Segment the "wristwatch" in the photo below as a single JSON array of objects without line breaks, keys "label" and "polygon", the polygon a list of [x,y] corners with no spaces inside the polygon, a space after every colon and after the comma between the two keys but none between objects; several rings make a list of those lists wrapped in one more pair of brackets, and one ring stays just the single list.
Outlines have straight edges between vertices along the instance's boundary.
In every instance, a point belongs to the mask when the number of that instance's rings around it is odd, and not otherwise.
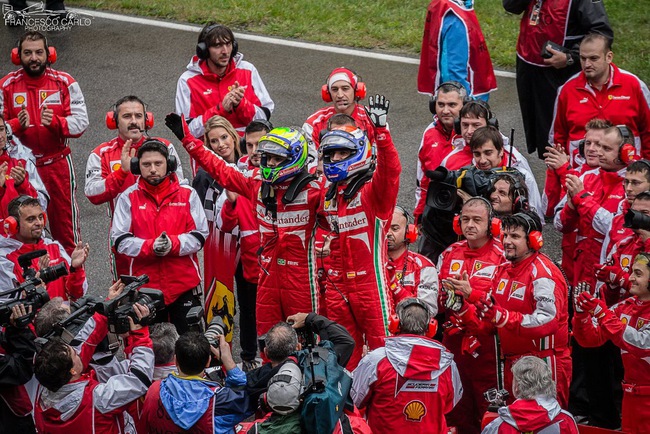
[{"label": "wristwatch", "polygon": [[571,57],[571,53],[568,52],[564,54],[566,54],[567,60],[566,65],[568,66],[572,66],[574,64],[574,60],[572,56]]}]

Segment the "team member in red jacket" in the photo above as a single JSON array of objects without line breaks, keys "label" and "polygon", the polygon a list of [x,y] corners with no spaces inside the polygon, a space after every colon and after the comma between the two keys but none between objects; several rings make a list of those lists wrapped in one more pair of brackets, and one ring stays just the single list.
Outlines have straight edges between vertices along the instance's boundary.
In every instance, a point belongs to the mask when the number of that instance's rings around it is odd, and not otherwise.
[{"label": "team member in red jacket", "polygon": [[387,279],[390,294],[392,298],[392,306],[396,306],[401,300],[411,297],[415,297],[427,303],[431,313],[434,317],[438,311],[438,273],[433,263],[427,258],[408,249],[409,245],[417,240],[417,228],[409,221],[410,217],[407,211],[399,205],[395,208],[386,238],[388,261],[386,265]]},{"label": "team member in red jacket", "polygon": [[[463,276],[467,276],[472,288],[483,291],[488,291],[496,274],[497,266],[504,262],[503,249],[498,237],[500,236],[500,221],[495,217],[490,203],[482,197],[474,197],[465,202],[457,221],[456,229],[460,231],[465,239],[453,244],[442,253],[438,261],[439,277],[443,285],[449,285],[459,284]],[[487,408],[488,404],[484,397],[484,392],[497,386],[497,359],[494,335],[471,334],[463,325],[461,318],[454,310],[460,309],[451,305],[445,311],[447,323],[442,342],[454,356],[462,382],[464,392],[460,401],[447,416],[448,424],[457,428],[460,433],[480,433],[481,419]],[[441,299],[448,302],[448,294],[441,292]]]},{"label": "team member in red jacket", "polygon": [[[217,219],[217,224],[220,230],[226,232],[238,232],[239,239],[240,261],[235,274],[237,302],[239,306],[239,319],[242,369],[246,372],[257,367],[256,357],[257,349],[257,338],[255,310],[260,267],[258,263],[257,254],[260,244],[260,236],[253,202],[249,198],[226,190],[227,200],[224,204]],[[247,168],[252,177],[259,168],[261,159],[258,150],[259,139],[272,130],[271,124],[266,121],[257,120],[250,123],[246,128],[244,139],[246,146],[247,156],[240,159],[246,158]]]},{"label": "team member in red jacket", "polygon": [[[626,228],[630,235],[617,242],[604,262],[596,267],[596,276],[599,281],[605,284],[599,292],[600,297],[610,306],[629,296],[630,283],[629,279],[633,260],[638,253],[650,251],[650,231],[642,227],[636,222],[632,222],[633,228]],[[650,192],[644,191],[636,196],[630,208],[634,212],[644,216],[650,214]],[[597,284],[596,289],[601,289]]]},{"label": "team member in red jacket", "polygon": [[[135,401],[146,393],[152,379],[154,366],[154,356],[148,328],[137,325],[130,319],[131,328],[125,343],[125,353],[129,357],[120,363],[94,364],[92,370],[87,370],[95,348],[108,332],[108,319],[96,313],[87,323],[80,336],[88,337],[79,347],[73,347],[58,339],[51,339],[36,356],[34,363],[34,373],[40,384],[36,396],[34,416],[38,432],[44,432],[61,434],[73,432],[114,433],[124,431],[124,414]],[[138,319],[149,316],[149,308],[135,303],[133,309]],[[100,378],[107,380],[100,382]]]},{"label": "team member in red jacket", "polygon": [[190,130],[196,138],[204,135],[204,126],[208,119],[215,115],[225,117],[243,137],[245,127],[254,119],[269,119],[275,107],[255,66],[249,62],[243,60],[243,54],[238,51],[238,43],[230,29],[220,24],[208,23],[200,32],[195,54],[187,66],[187,71],[182,74],[177,83],[176,98],[176,113],[184,115],[188,122]]},{"label": "team member in red jacket", "polygon": [[463,309],[463,321],[467,323],[470,331],[484,332],[489,331],[498,333],[502,354],[505,360],[505,388],[512,394],[512,376],[509,369],[521,356],[532,355],[542,358],[551,367],[558,390],[558,400],[563,407],[567,406],[571,373],[571,359],[568,344],[568,330],[567,285],[561,272],[548,257],[538,251],[543,243],[541,235],[541,224],[537,215],[529,210],[502,218],[504,236],[502,241],[507,262],[498,267],[488,296],[472,289],[470,284],[454,285],[454,289],[463,293],[476,307],[476,311],[483,320],[478,327],[472,319],[473,309]]},{"label": "team member in red jacket", "polygon": [[327,309],[330,319],[344,326],[356,340],[355,352],[348,363],[348,369],[354,368],[359,361],[365,340],[371,350],[381,346],[387,331],[390,303],[388,296],[385,264],[387,260],[385,248],[386,235],[397,197],[401,167],[398,154],[387,127],[387,114],[390,102],[382,96],[369,99],[369,105],[366,109],[375,129],[377,152],[373,152],[373,144],[362,130],[350,128],[332,131],[324,135],[321,144],[324,163],[324,172],[327,179],[322,207],[334,237],[330,244],[330,261],[331,267],[328,271]]},{"label": "team member in red jacket", "polygon": [[498,87],[487,45],[474,9],[474,1],[446,0],[432,0],[427,9],[417,83],[419,92],[431,95],[440,84],[452,80],[460,81],[470,95],[487,100],[489,93]]},{"label": "team member in red jacket", "polygon": [[452,81],[442,83],[436,90],[429,104],[429,108],[435,107],[433,121],[425,129],[418,152],[416,196],[416,206],[414,212],[414,219],[417,224],[423,212],[430,180],[425,174],[428,170],[435,170],[442,162],[445,157],[454,150],[452,142],[457,135],[454,128],[454,120],[460,116],[460,111],[464,103],[468,101],[467,91],[464,86],[457,82]]},{"label": "team member in red jacket", "polygon": [[513,380],[513,390],[516,400],[512,405],[498,409],[499,417],[485,427],[481,434],[510,434],[532,432],[555,432],[565,434],[578,434],[578,428],[572,415],[561,408],[556,398],[557,392],[549,366],[542,360],[533,356],[525,356],[518,360],[512,368]]},{"label": "team member in red jacket", "polygon": [[555,107],[554,120],[550,133],[549,142],[563,145],[569,154],[573,155],[578,143],[584,136],[584,127],[588,121],[594,118],[606,119],[615,125],[622,124],[630,128],[633,135],[636,148],[644,158],[650,158],[650,100],[648,87],[636,76],[620,69],[612,63],[611,39],[600,34],[589,34],[583,40],[580,46],[580,59],[583,70],[564,84],[558,91]]},{"label": "team member in red jacket", "polygon": [[375,128],[359,101],[366,97],[366,88],[360,77],[350,69],[344,67],[340,67],[333,70],[329,75],[325,84],[321,90],[321,96],[325,102],[333,102],[332,106],[325,107],[312,114],[305,122],[302,127],[308,140],[313,143],[315,147],[309,150],[313,165],[317,163],[315,151],[320,145],[323,132],[331,129],[328,121],[333,115],[342,113],[352,117],[359,128],[365,131],[371,142],[375,142]]},{"label": "team member in red jacket", "polygon": [[[111,219],[114,211],[117,198],[121,193],[136,182],[137,175],[131,174],[130,161],[146,138],[144,133],[153,126],[153,117],[151,113],[147,112],[145,104],[139,97],[132,95],[120,98],[115,104],[112,111],[108,112],[106,121],[108,129],[117,129],[118,136],[97,146],[91,153],[87,160],[84,192],[89,201],[95,205],[108,203],[108,214]],[[117,254],[111,248],[110,253],[114,281],[122,274],[129,274],[127,257]],[[155,138],[168,146],[170,155],[180,160],[174,147],[167,139]],[[178,163],[176,173],[179,180],[183,179],[182,167]]]},{"label": "team member in red jacket", "polygon": [[[117,252],[129,258],[129,275],[147,274],[150,280],[148,286],[162,291],[169,318],[181,334],[188,329],[186,314],[194,306],[201,306],[201,277],[197,253],[203,246],[208,235],[207,221],[197,191],[186,185],[181,185],[175,173],[177,161],[170,156],[167,145],[155,139],[149,139],[141,145],[131,163],[131,173],[142,174],[136,183],[124,191],[117,200],[111,231],[111,240]],[[158,321],[167,321],[161,316],[157,316]]]},{"label": "team member in red jacket", "polygon": [[351,395],[355,405],[360,408],[366,408],[366,416],[373,433],[379,434],[394,433],[422,432],[442,434],[448,432],[444,416],[458,403],[463,391],[458,372],[451,353],[446,350],[440,343],[432,339],[437,327],[435,322],[428,310],[427,304],[415,298],[406,298],[396,307],[396,315],[391,321],[394,326],[392,330],[396,336],[386,338],[385,347],[378,348],[363,358],[354,372]]},{"label": "team member in red jacket", "polygon": [[38,200],[30,196],[20,196],[10,202],[8,210],[9,217],[4,223],[8,237],[0,237],[0,287],[10,289],[14,287],[12,279],[24,282],[23,271],[18,261],[20,255],[38,250],[47,250],[46,255],[32,260],[31,266],[37,271],[43,268],[65,263],[69,274],[47,284],[47,291],[51,298],[59,296],[68,299],[74,300],[85,294],[87,287],[86,276],[83,267],[89,253],[89,245],[80,242],[69,257],[60,243],[43,237],[43,231],[46,221],[45,215]]},{"label": "team member in red jacket", "polygon": [[80,234],[77,205],[75,196],[76,186],[70,148],[68,139],[80,137],[89,124],[84,97],[77,82],[69,75],[63,72],[54,70],[50,66],[56,59],[54,48],[48,46],[45,36],[39,32],[31,31],[23,34],[19,41],[15,60],[22,65],[22,69],[11,73],[0,80],[0,108],[8,125],[21,142],[31,150],[36,158],[36,166],[50,196],[52,210],[56,210],[50,223],[52,236],[61,243],[70,255],[79,241]]},{"label": "team member in red jacket", "polygon": [[573,319],[573,328],[576,339],[584,346],[600,346],[609,340],[621,349],[624,369],[622,420],[622,431],[632,433],[647,433],[650,426],[650,410],[647,405],[650,394],[650,371],[648,366],[650,358],[650,329],[647,324],[650,313],[650,292],[649,288],[650,272],[650,255],[642,253],[636,256],[630,277],[630,292],[632,296],[608,309],[603,300],[595,298],[588,292],[582,292],[576,299],[576,314]]},{"label": "team member in red jacket", "polygon": [[259,148],[261,155],[260,171],[253,177],[247,177],[236,169],[228,166],[223,160],[205,149],[201,141],[193,137],[181,116],[172,113],[166,117],[166,124],[182,142],[189,154],[221,185],[231,191],[246,197],[255,205],[260,235],[259,264],[262,271],[259,278],[256,309],[257,333],[261,335],[266,333],[271,327],[294,313],[318,310],[318,298],[315,253],[313,240],[321,198],[322,184],[307,172],[308,144],[301,132],[290,128],[275,128],[260,139]]}]

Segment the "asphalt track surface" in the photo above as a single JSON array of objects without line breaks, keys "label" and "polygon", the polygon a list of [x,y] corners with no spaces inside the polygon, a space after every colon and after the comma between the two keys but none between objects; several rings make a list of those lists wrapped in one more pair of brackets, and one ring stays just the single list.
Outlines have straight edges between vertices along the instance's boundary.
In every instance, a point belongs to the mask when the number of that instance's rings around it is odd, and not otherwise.
[{"label": "asphalt track surface", "polygon": [[[148,20],[151,24],[133,23],[95,16],[90,27],[73,27],[70,31],[47,32],[49,43],[57,49],[58,59],[54,67],[69,73],[79,82],[85,97],[91,124],[81,138],[72,140],[71,145],[78,185],[77,196],[80,210],[82,239],[90,244],[91,250],[86,269],[91,293],[104,293],[111,281],[108,251],[108,226],[107,207],[91,205],[83,193],[86,160],[93,148],[115,136],[115,132],[107,129],[104,122],[105,115],[115,101],[124,95],[135,94],[142,98],[154,114],[156,124],[149,134],[166,138],[177,144],[185,173],[190,173],[187,155],[176,139],[164,125],[164,116],[173,110],[176,84],[194,51],[199,27],[192,31],[159,27],[160,21]],[[333,46],[317,49],[286,46],[242,36],[239,41],[240,52],[256,66],[276,106],[271,119],[275,126],[302,125],[306,118],[325,104],[320,98],[320,89],[331,69],[341,66],[349,67],[361,75],[368,88],[368,95],[383,94],[390,100],[389,125],[403,165],[398,202],[411,211],[414,206],[414,197],[417,151],[424,129],[431,121],[427,97],[416,92],[417,62],[415,57],[395,61],[362,57],[381,53],[345,51]],[[523,132],[514,79],[508,73],[498,76],[498,90],[491,95],[490,103],[504,133],[509,136],[511,128],[515,128],[515,144],[529,159],[539,185],[543,188],[544,166],[534,155],[528,156],[524,149]],[[16,67],[10,62],[10,52],[23,32],[22,28],[10,28],[1,23],[0,29],[0,72],[3,76]],[[559,236],[548,224],[545,230],[546,244],[543,250],[555,259],[559,259]],[[56,218],[52,211],[49,219]]]}]

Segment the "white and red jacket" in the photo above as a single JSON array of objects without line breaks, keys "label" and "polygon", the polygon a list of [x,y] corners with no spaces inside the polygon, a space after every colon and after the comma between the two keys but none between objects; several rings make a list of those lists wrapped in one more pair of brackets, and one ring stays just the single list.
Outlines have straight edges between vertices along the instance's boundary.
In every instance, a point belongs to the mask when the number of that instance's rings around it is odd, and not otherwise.
[{"label": "white and red jacket", "polygon": [[[0,237],[0,286],[4,291],[14,287],[13,278],[20,283],[24,282],[23,273],[18,261],[20,255],[42,249],[46,250],[49,257],[49,267],[64,263],[69,270],[71,263],[71,259],[60,243],[43,237],[36,244],[24,244],[13,237]],[[87,289],[86,275],[84,269],[80,267],[66,275],[47,284],[46,287],[50,298],[59,296],[66,300],[70,299],[75,300],[84,295]],[[40,270],[39,263],[40,257],[32,260],[31,267],[37,271]]]},{"label": "white and red jacket", "polygon": [[[68,139],[81,136],[89,124],[84,97],[78,84],[69,74],[48,67],[40,77],[29,77],[22,68],[10,73],[0,81],[0,108],[8,125],[21,142],[31,149],[37,160],[37,165],[46,164],[48,160],[70,154]],[[16,117],[24,105],[30,116],[30,126],[24,130]],[[44,106],[54,111],[52,122],[49,126],[42,126],[41,121],[41,113]]]},{"label": "white and red jacket", "polygon": [[386,339],[385,347],[376,349],[363,358],[354,372],[351,396],[357,407],[366,409],[368,423],[374,433],[406,433],[410,432],[447,433],[445,414],[449,413],[459,400],[463,392],[463,388],[452,354],[436,341],[422,336],[408,335],[400,335]]},{"label": "white and red jacket", "polygon": [[36,196],[43,210],[46,211],[50,201],[50,198],[46,188],[38,172],[36,165],[36,159],[30,149],[20,143],[20,141],[15,137],[6,144],[6,152],[10,158],[20,162],[26,170],[30,185],[36,190],[37,196]]},{"label": "white and red jacket", "polygon": [[626,125],[634,136],[636,149],[645,158],[650,158],[650,92],[647,86],[638,77],[611,64],[610,69],[610,78],[600,91],[590,85],[582,71],[574,76],[559,88],[554,111],[554,120],[549,135],[549,142],[563,145],[570,155],[574,156],[579,143],[585,137],[585,126],[590,120],[597,118],[609,120],[613,125]]},{"label": "white and red jacket", "polygon": [[622,426],[624,432],[639,433],[647,432],[650,421],[650,410],[647,404],[650,397],[650,301],[641,301],[636,297],[631,297],[609,308],[613,315],[608,314],[600,321],[600,325],[587,313],[576,313],[573,319],[573,332],[576,339],[583,347],[598,347],[610,340],[621,349],[622,359],[624,368]]},{"label": "white and red jacket", "polygon": [[634,260],[637,254],[650,251],[650,239],[644,240],[632,231],[632,235],[625,238],[615,244],[607,258],[603,263],[616,267],[620,274],[615,282],[607,283],[598,282],[604,285],[602,295],[608,306],[615,304],[629,296],[627,283],[621,288],[621,278],[628,280]]},{"label": "white and red jacket", "polygon": [[406,249],[399,257],[394,260],[389,257],[386,265],[387,279],[390,294],[392,295],[392,303],[393,309],[402,300],[406,298],[413,297],[418,298],[423,301],[428,305],[430,314],[434,316],[438,313],[438,273],[435,266],[428,258],[424,256]]},{"label": "white and red jacket", "polygon": [[[179,184],[175,174],[170,174],[159,186],[152,186],[140,177],[137,182],[123,192],[118,198],[111,228],[111,240],[117,252],[129,257],[129,275],[147,274],[150,280],[146,286],[163,291],[166,305],[173,303],[180,295],[202,283],[197,253],[203,246],[208,235],[208,226],[201,202],[196,191],[189,186]],[[172,243],[171,251],[165,256],[158,256],[154,253],[153,246],[155,240],[165,230]]]},{"label": "white and red jacket", "polygon": [[578,193],[571,199],[575,209],[566,204],[567,196],[563,201],[564,205],[560,212],[556,214],[554,222],[556,228],[563,233],[571,233],[577,230],[576,241],[573,259],[574,264],[580,263],[580,267],[575,267],[572,286],[581,281],[590,282],[593,288],[595,283],[594,270],[594,265],[599,263],[604,237],[609,231],[613,217],[620,204],[625,198],[623,183],[625,169],[615,172],[608,172],[597,168],[586,172],[580,177],[584,186],[584,190]]},{"label": "white and red jacket", "polygon": [[560,405],[556,399],[541,396],[534,399],[519,399],[507,407],[501,407],[498,411],[499,417],[486,426],[481,434],[505,434],[528,433],[536,434],[540,433],[549,434],[578,434],[578,427],[572,415],[568,412],[561,409]]},{"label": "white and red jacket", "polygon": [[487,292],[491,285],[497,270],[497,266],[505,262],[503,255],[503,248],[501,242],[497,239],[491,237],[480,249],[471,249],[468,245],[467,240],[462,240],[455,243],[448,247],[440,256],[438,262],[438,271],[440,280],[450,277],[457,277],[462,275],[467,272],[472,288]]},{"label": "white and red jacket", "polygon": [[419,147],[416,177],[416,190],[415,194],[416,206],[414,212],[414,219],[418,223],[424,210],[428,188],[430,180],[426,175],[426,171],[434,170],[441,165],[444,158],[451,153],[454,149],[452,142],[455,137],[455,131],[446,131],[442,123],[435,118],[433,122],[426,127]]},{"label": "white and red jacket", "polygon": [[277,205],[277,214],[275,218],[268,212],[262,200],[261,191],[263,182],[259,173],[252,177],[247,177],[203,146],[202,141],[188,135],[183,141],[183,145],[190,155],[218,183],[226,189],[246,197],[254,204],[259,229],[261,250],[259,259],[262,271],[258,283],[256,317],[258,334],[264,334],[277,322],[286,320],[286,316],[305,311],[318,312],[318,290],[314,241],[314,234],[321,201],[322,182],[312,181],[300,192],[292,203],[285,204],[282,200],[293,179],[272,186]]},{"label": "white and red jacket", "polygon": [[[117,197],[125,190],[136,182],[137,176],[133,175],[128,167],[128,172],[121,170],[121,155],[125,141],[119,136],[101,144],[92,151],[88,158],[86,168],[86,178],[84,192],[89,201],[95,205],[109,203],[109,216],[112,216]],[[167,145],[170,156],[174,156],[178,161],[176,175],[179,180],[184,179],[179,157],[172,143],[162,138],[151,137]],[[143,136],[140,141],[131,145],[131,149],[137,150],[148,137]]]},{"label": "white and red jacket", "polygon": [[[399,156],[387,128],[377,127],[376,132],[377,160],[374,174],[349,200],[344,197],[344,191],[349,186],[347,182],[333,185],[328,181],[323,189],[322,208],[331,229],[337,236],[331,240],[330,269],[328,273],[328,281],[339,290],[328,291],[328,314],[330,319],[344,326],[355,338],[357,345],[348,366],[356,366],[362,346],[360,334],[364,333],[370,349],[378,348],[387,334],[390,311],[385,265],[387,260],[385,243],[388,228],[396,205],[401,167]],[[335,195],[328,201],[325,196],[329,188],[335,188]]]},{"label": "white and red jacket", "polygon": [[612,250],[616,244],[626,238],[635,235],[632,229],[624,227],[625,215],[630,208],[631,204],[626,200],[622,200],[617,212],[613,217],[610,229],[605,237],[600,257],[601,263],[605,262],[607,257],[611,254]]},{"label": "white and red jacket", "polygon": [[[55,392],[40,386],[37,392],[34,415],[37,431],[50,433],[63,434],[74,432],[104,433],[109,434],[124,432],[124,414],[134,401],[146,393],[153,374],[154,359],[153,348],[147,327],[136,331],[132,331],[126,339],[125,352],[130,357],[120,363],[110,363],[106,365],[95,365],[91,371],[85,373],[76,381],[68,383]],[[96,328],[88,337],[81,349],[76,349],[80,356],[84,367],[88,366],[96,345],[107,335],[107,319],[97,314],[93,318]],[[97,378],[101,376],[107,380],[101,382]]]},{"label": "white and red jacket", "polygon": [[487,45],[474,9],[464,7],[464,3],[453,1],[431,1],[427,9],[417,82],[418,92],[432,95],[441,83],[441,52],[443,20],[447,14],[452,14],[458,17],[466,29],[466,35],[469,48],[467,70],[467,80],[470,85],[470,94],[476,96],[487,94],[497,88],[497,83]]},{"label": "white and red jacket", "polygon": [[[223,76],[212,73],[209,69],[205,60],[200,60],[197,56],[193,56],[187,66],[187,71],[182,74],[177,83],[176,98],[176,113],[184,115],[188,121],[190,130],[195,137],[202,137],[204,133],[204,125],[211,116],[218,115],[224,117],[232,124],[242,137],[246,126],[254,119],[268,119],[273,111],[274,104],[255,66],[249,62],[243,60],[243,53],[237,53],[230,61]],[[246,88],[244,96],[239,105],[229,112],[224,109],[222,105],[224,98],[236,82]]]}]

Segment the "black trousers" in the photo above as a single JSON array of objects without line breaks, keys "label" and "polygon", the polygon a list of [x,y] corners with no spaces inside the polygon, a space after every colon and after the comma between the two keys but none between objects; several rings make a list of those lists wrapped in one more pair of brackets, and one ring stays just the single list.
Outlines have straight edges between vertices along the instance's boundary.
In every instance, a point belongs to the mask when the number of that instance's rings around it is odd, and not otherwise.
[{"label": "black trousers", "polygon": [[543,154],[548,143],[549,133],[553,119],[555,102],[558,88],[568,80],[571,76],[580,71],[580,65],[576,64],[562,69],[556,69],[552,67],[545,68],[529,64],[517,57],[516,68],[516,81],[518,96],[522,117],[528,153],[532,154],[537,150],[539,158],[543,160]]},{"label": "black trousers", "polygon": [[192,307],[198,306],[202,306],[200,294],[195,294],[196,290],[192,289],[185,292],[175,301],[162,310],[157,313],[154,322],[170,322],[175,326],[179,335],[181,335],[189,330],[189,326],[187,322],[186,315]]},{"label": "black trousers", "polygon": [[256,305],[257,284],[248,281],[244,278],[242,265],[240,260],[235,274],[237,302],[239,306],[239,319],[241,356],[242,360],[252,360],[256,357],[257,351]]}]

